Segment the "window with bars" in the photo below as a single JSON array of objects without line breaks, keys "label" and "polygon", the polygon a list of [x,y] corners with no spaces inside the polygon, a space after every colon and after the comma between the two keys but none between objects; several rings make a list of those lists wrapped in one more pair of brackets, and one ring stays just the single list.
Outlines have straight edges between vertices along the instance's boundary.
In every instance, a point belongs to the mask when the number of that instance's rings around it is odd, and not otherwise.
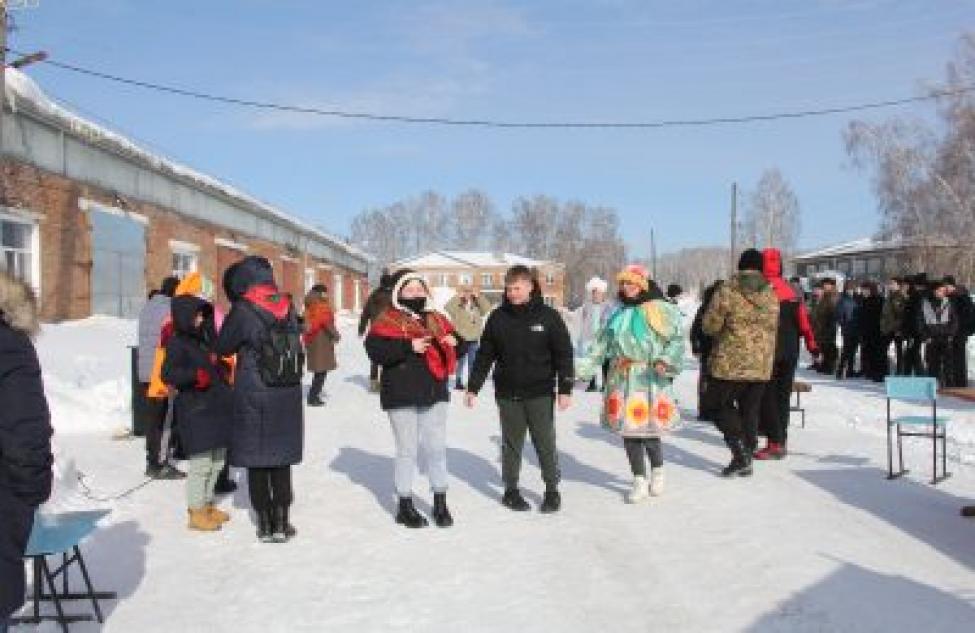
[{"label": "window with bars", "polygon": [[33,232],[35,228],[33,224],[9,219],[0,219],[0,250],[2,250],[2,258],[0,264],[7,273],[31,285],[35,284],[33,265]]},{"label": "window with bars", "polygon": [[172,274],[181,279],[185,278],[189,274],[197,270],[197,255],[194,253],[177,251],[172,253]]}]

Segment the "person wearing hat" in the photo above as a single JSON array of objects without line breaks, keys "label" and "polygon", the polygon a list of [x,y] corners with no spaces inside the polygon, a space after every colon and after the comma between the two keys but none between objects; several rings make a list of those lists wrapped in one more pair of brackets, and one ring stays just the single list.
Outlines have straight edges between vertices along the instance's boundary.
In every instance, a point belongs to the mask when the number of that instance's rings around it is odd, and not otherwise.
[{"label": "person wearing hat", "polygon": [[819,286],[814,294],[816,298],[814,306],[811,311],[815,339],[821,349],[821,359],[817,366],[817,372],[830,375],[835,371],[839,352],[836,342],[838,330],[837,315],[837,306],[839,302],[835,278],[824,278],[819,281]]},{"label": "person wearing hat", "polygon": [[[580,309],[580,316],[579,335],[577,341],[577,355],[583,357],[587,355],[599,331],[603,326],[611,310],[611,306],[606,300],[608,285],[606,281],[598,277],[593,277],[586,283],[587,300]],[[593,392],[598,391],[595,374],[587,387],[586,391]],[[603,385],[605,384],[609,368],[608,361],[604,364],[602,373]]]},{"label": "person wearing hat", "polygon": [[757,249],[748,249],[742,253],[738,266],[739,272],[717,290],[702,320],[702,330],[716,340],[710,363],[712,381],[708,393],[718,411],[718,425],[732,454],[732,460],[721,474],[726,477],[752,475],[752,452],[756,449],[759,414],[763,392],[772,375],[779,317],[779,301],[772,287],[763,275],[763,255]]},{"label": "person wearing hat", "polygon": [[446,502],[448,479],[446,447],[446,425],[449,397],[448,380],[456,365],[457,337],[449,320],[434,309],[429,288],[423,277],[405,269],[392,278],[391,305],[372,322],[364,344],[370,360],[382,366],[380,397],[381,407],[388,414],[396,446],[394,482],[399,504],[395,522],[409,528],[423,528],[429,523],[416,509],[413,502],[413,480],[418,464],[418,455],[422,451],[434,498],[432,515],[437,527],[447,528],[454,524]]},{"label": "person wearing hat", "polygon": [[536,273],[524,265],[515,265],[504,274],[505,292],[501,307],[493,311],[488,318],[465,396],[465,405],[472,408],[492,366],[496,401],[499,409],[502,437],[502,477],[505,489],[501,504],[513,511],[526,511],[530,507],[518,488],[525,435],[529,433],[540,463],[546,489],[540,511],[544,513],[557,512],[561,506],[561,496],[558,490],[560,478],[554,421],[555,405],[563,412],[571,405],[571,393],[574,383],[574,364],[572,345],[568,330],[560,313],[544,303]]},{"label": "person wearing hat", "polygon": [[468,375],[473,365],[486,317],[490,312],[492,307],[489,300],[468,285],[459,289],[455,296],[450,299],[445,307],[445,311],[456,329],[456,333],[459,338],[457,351],[458,361],[456,372],[455,390],[461,391],[465,390],[464,370],[467,369]]},{"label": "person wearing hat", "polygon": [[307,370],[313,373],[313,379],[307,397],[307,405],[314,407],[324,406],[321,395],[327,372],[337,369],[335,345],[341,338],[335,324],[335,315],[328,298],[327,286],[315,283],[304,298],[304,331],[302,338],[306,353]]},{"label": "person wearing hat", "polygon": [[882,343],[883,355],[887,355],[889,349],[893,344],[895,355],[895,364],[894,375],[900,376],[904,375],[904,318],[907,299],[908,284],[903,280],[895,277],[890,279],[887,284],[887,293],[881,315],[881,333],[884,338]]},{"label": "person wearing hat", "polygon": [[[604,404],[601,415],[602,425],[622,436],[633,477],[633,486],[626,499],[630,504],[663,494],[663,473],[662,436],[672,428],[680,417],[673,389],[673,380],[683,367],[684,345],[681,314],[675,305],[665,300],[644,267],[634,264],[626,267],[616,276],[619,284],[618,304],[598,332],[587,356],[579,361],[576,374],[581,378],[594,375],[605,362],[609,362],[610,370],[604,385]],[[648,487],[645,454],[649,456],[652,469]]]}]

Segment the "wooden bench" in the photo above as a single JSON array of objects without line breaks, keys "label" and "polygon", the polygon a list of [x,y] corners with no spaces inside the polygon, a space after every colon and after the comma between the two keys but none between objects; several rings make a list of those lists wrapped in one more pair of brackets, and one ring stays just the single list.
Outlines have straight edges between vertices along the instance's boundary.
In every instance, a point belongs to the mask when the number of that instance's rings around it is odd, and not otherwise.
[{"label": "wooden bench", "polygon": [[790,407],[790,413],[797,412],[801,414],[801,427],[805,429],[805,410],[801,403],[801,394],[812,392],[812,385],[803,381],[793,380],[792,391],[796,396],[796,400],[794,405]]},{"label": "wooden bench", "polygon": [[975,402],[975,387],[951,387],[949,388],[943,388],[938,390],[938,394],[948,396],[954,397],[971,402]]},{"label": "wooden bench", "polygon": [[[38,624],[45,620],[52,620],[58,623],[64,633],[68,632],[70,623],[95,619],[100,623],[105,622],[98,600],[116,600],[115,592],[96,592],[93,588],[90,576],[79,546],[81,541],[94,531],[99,520],[108,514],[108,510],[95,510],[36,515],[25,554],[32,561],[33,593],[28,599],[32,606],[32,615],[11,618],[11,623]],[[62,601],[90,600],[95,614],[65,614]],[[69,586],[69,572],[72,565],[77,565],[85,586],[81,593],[73,593]],[[42,615],[40,611],[40,601],[49,601],[54,604],[56,615]],[[61,565],[52,570],[46,557],[61,555]],[[61,588],[55,580],[61,575]]]}]

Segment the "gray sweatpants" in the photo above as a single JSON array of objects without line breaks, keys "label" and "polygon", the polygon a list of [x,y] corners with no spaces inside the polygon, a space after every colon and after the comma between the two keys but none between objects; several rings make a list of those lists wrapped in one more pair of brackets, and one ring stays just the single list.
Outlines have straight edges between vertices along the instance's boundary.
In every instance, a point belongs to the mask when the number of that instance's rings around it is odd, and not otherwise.
[{"label": "gray sweatpants", "polygon": [[418,454],[422,450],[431,488],[434,493],[446,493],[448,485],[446,450],[446,429],[447,403],[440,402],[430,407],[410,407],[394,409],[388,412],[396,446],[394,481],[398,497],[405,498],[413,495],[413,480],[417,467]]}]

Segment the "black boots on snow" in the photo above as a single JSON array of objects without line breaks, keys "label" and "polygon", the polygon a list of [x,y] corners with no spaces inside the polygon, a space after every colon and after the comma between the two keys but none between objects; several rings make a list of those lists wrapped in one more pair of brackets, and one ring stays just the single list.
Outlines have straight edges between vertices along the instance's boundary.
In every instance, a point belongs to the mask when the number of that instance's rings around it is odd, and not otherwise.
[{"label": "black boots on snow", "polygon": [[435,523],[438,527],[443,528],[451,527],[453,524],[453,519],[447,506],[445,493],[435,493],[432,514]]},{"label": "black boots on snow", "polygon": [[540,512],[545,513],[553,513],[559,511],[561,504],[561,497],[559,492],[555,489],[547,489],[545,493],[544,492],[543,502],[540,508]]},{"label": "black boots on snow", "polygon": [[412,497],[399,498],[399,507],[398,512],[395,518],[396,523],[403,525],[408,528],[422,528],[428,525],[427,521],[414,507]]},{"label": "black boots on snow", "polygon": [[285,506],[277,506],[272,509],[272,535],[273,541],[279,543],[288,541],[296,535],[296,530],[289,520],[289,507]]},{"label": "black boots on snow", "polygon": [[733,458],[727,467],[723,469],[721,473],[723,477],[744,476],[749,476],[753,473],[751,453],[747,451],[740,440],[730,440],[726,442],[732,452]]},{"label": "black boots on snow", "polygon": [[515,511],[526,511],[530,509],[530,507],[517,488],[506,489],[501,501],[503,505],[508,508]]},{"label": "black boots on snow", "polygon": [[261,542],[268,543],[273,541],[273,531],[272,516],[270,510],[256,510],[257,520],[257,537]]}]

